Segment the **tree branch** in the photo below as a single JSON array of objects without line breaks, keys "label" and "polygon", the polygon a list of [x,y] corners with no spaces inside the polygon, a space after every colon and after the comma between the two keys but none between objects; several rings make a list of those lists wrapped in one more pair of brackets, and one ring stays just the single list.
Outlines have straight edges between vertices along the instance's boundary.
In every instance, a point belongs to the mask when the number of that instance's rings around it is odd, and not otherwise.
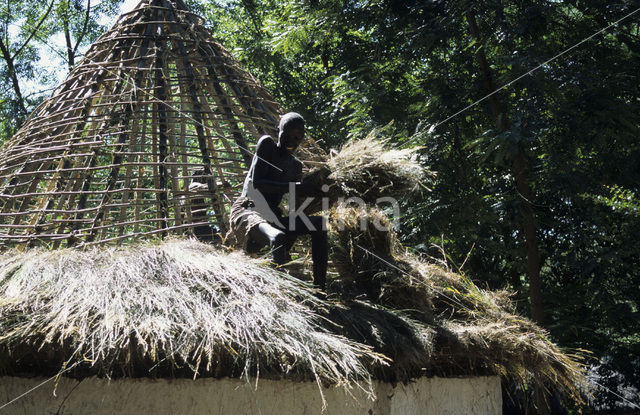
[{"label": "tree branch", "polygon": [[87,31],[90,14],[91,2],[91,0],[87,0],[87,9],[86,11],[84,23],[82,31],[73,50],[74,57],[76,53],[81,42]]},{"label": "tree branch", "polygon": [[20,115],[27,116],[27,111],[24,105],[24,101],[20,87],[18,78],[16,73],[14,64],[14,60],[4,42],[0,42],[0,52],[7,65],[7,72],[11,79],[16,97],[19,110],[22,114]]},{"label": "tree branch", "polygon": [[52,0],[48,8],[38,23],[35,28],[24,43],[23,44],[10,58],[15,59],[27,45],[35,35],[52,10],[55,0]]},{"label": "tree branch", "polygon": [[66,57],[68,64],[69,70],[74,64],[74,60],[73,47],[71,39],[69,20],[69,4],[67,1],[62,18],[64,35],[65,39],[67,55]]},{"label": "tree branch", "polygon": [[10,0],[7,0],[7,13],[6,18],[4,22],[4,44],[8,46],[9,42],[8,33],[8,27],[9,21],[11,17],[11,11],[10,4],[11,6]]}]

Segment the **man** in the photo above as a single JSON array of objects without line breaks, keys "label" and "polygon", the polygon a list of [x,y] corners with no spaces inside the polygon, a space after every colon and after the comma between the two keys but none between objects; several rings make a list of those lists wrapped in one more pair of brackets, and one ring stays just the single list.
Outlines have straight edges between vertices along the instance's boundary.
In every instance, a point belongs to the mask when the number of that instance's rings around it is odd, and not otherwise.
[{"label": "man", "polygon": [[301,216],[289,217],[284,215],[279,206],[284,195],[292,190],[294,194],[289,194],[289,201],[295,200],[295,196],[320,196],[320,189],[310,182],[301,181],[302,171],[302,164],[293,154],[305,137],[305,121],[299,114],[291,112],[282,116],[279,125],[279,134],[277,143],[269,136],[263,136],[258,142],[253,159],[245,180],[241,196],[234,203],[230,212],[231,231],[239,244],[249,251],[255,250],[261,246],[268,245],[272,251],[274,263],[281,265],[289,261],[288,251],[298,235],[311,234],[314,285],[325,288],[328,254],[327,231],[321,216]]}]

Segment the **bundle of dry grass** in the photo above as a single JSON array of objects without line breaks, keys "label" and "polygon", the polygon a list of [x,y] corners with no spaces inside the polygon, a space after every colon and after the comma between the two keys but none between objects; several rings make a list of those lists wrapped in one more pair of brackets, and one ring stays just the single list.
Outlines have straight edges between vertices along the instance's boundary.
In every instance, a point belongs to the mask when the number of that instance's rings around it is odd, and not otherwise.
[{"label": "bundle of dry grass", "polygon": [[8,252],[0,258],[0,366],[5,372],[30,371],[35,361],[39,366],[38,373],[48,370],[55,373],[63,366],[78,365],[71,373],[80,376],[94,374],[110,376],[253,376],[315,380],[339,385],[369,378],[369,364],[382,361],[370,348],[327,330],[314,310],[325,307],[309,286],[238,253],[226,253],[208,245],[189,240],[175,240],[154,245],[79,250]]},{"label": "bundle of dry grass", "polygon": [[[493,292],[481,290],[466,277],[426,262],[406,251],[396,237],[386,216],[376,209],[339,205],[330,212],[330,237],[334,261],[341,277],[337,285],[342,295],[353,296],[364,296],[373,303],[388,309],[403,310],[405,317],[411,319],[413,330],[423,334],[416,336],[430,339],[433,351],[414,358],[413,364],[432,374],[448,375],[465,374],[493,374],[534,388],[538,397],[547,396],[550,388],[580,402],[582,387],[587,385],[584,373],[576,358],[563,352],[549,340],[546,331],[524,318],[515,314],[506,292]],[[385,350],[386,354],[394,360],[395,355]],[[384,350],[370,341],[380,351]]]},{"label": "bundle of dry grass", "polygon": [[[391,359],[392,363],[388,366],[378,365],[372,365],[371,370],[375,378],[390,382],[404,382],[427,375],[440,375],[444,373],[434,371],[426,372],[427,368],[425,364],[433,359],[436,353],[442,353],[441,349],[436,351],[435,334],[439,327],[430,328],[410,317],[407,313],[361,300],[343,298],[341,302],[334,301],[330,305],[327,319],[335,324],[333,330],[349,338],[374,347],[375,351],[384,355]],[[447,374],[468,376],[480,374],[474,371]]]},{"label": "bundle of dry grass", "polygon": [[386,139],[379,137],[380,130],[374,130],[362,139],[354,139],[347,142],[338,153],[328,160],[327,167],[331,173],[328,178],[333,182],[334,191],[341,196],[362,198],[365,202],[374,203],[379,197],[388,196],[400,196],[425,186],[424,182],[429,173],[416,159],[418,148],[396,149],[388,148]]},{"label": "bundle of dry grass", "polygon": [[304,212],[308,215],[327,209],[342,200],[353,198],[371,204],[377,203],[381,197],[405,198],[410,193],[425,188],[425,180],[434,174],[423,167],[417,160],[419,147],[403,149],[392,149],[387,146],[388,140],[380,137],[380,130],[373,130],[363,139],[350,139],[338,153],[332,153],[327,162],[313,169],[302,179],[317,189],[322,189],[321,196],[309,200],[305,194],[297,194],[295,202],[296,209],[304,205]]},{"label": "bundle of dry grass", "polygon": [[396,260],[403,255],[403,249],[386,215],[378,209],[361,207],[352,205],[339,204],[330,211],[329,224],[332,258],[340,275],[338,291],[355,296],[363,294],[372,302],[400,309],[408,308],[430,316],[433,310],[431,286],[422,279],[413,277],[411,265]]}]

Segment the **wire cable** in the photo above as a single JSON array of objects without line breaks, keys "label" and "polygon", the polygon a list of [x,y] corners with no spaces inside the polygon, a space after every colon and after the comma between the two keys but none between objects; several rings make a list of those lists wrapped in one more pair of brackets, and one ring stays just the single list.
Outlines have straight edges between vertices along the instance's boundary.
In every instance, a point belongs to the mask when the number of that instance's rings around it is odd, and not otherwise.
[{"label": "wire cable", "polygon": [[13,399],[1,406],[0,405],[0,410],[1,410],[22,398],[33,392],[42,386],[70,370],[80,363],[80,360],[74,364],[66,369],[62,370],[55,375],[49,378],[37,385],[30,389]]},{"label": "wire cable", "polygon": [[508,87],[521,79],[537,70],[574,49],[621,22],[631,16],[640,11],[640,7],[619,19],[582,40],[543,62],[532,69],[521,75],[504,85],[472,103],[441,121],[431,125],[428,131],[432,132],[439,126],[445,123],[471,108],[487,99],[502,90]]}]

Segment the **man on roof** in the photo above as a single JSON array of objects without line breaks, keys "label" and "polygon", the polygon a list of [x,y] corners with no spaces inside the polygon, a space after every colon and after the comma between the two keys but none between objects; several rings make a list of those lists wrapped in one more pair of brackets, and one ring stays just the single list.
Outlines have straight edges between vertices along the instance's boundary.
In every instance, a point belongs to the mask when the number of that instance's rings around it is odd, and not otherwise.
[{"label": "man on roof", "polygon": [[302,164],[293,154],[305,137],[305,122],[301,115],[291,112],[281,116],[277,143],[271,136],[264,136],[259,140],[240,196],[233,204],[230,214],[230,231],[237,243],[250,252],[254,252],[264,246],[270,247],[275,264],[280,265],[290,262],[289,251],[298,235],[311,234],[314,285],[325,288],[328,254],[327,232],[323,217],[298,215],[285,216],[280,207],[284,195],[289,193],[290,204],[297,196],[319,196],[321,191],[318,185],[308,180],[301,181],[302,173]]}]

